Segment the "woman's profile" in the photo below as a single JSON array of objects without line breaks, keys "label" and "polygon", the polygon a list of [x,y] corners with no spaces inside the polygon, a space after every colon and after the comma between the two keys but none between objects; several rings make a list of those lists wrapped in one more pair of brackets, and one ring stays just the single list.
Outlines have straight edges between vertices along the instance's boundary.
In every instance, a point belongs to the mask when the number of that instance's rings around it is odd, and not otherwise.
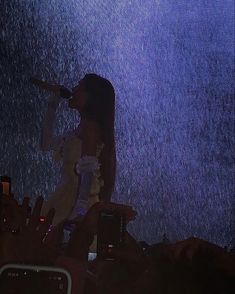
[{"label": "woman's profile", "polygon": [[55,208],[55,216],[53,226],[65,219],[75,219],[85,214],[87,209],[93,204],[98,201],[110,201],[114,186],[115,179],[116,161],[114,131],[115,103],[115,95],[113,86],[109,81],[95,74],[86,74],[76,87],[72,89],[72,98],[67,101],[69,107],[78,111],[81,118],[78,128],[68,133],[61,136],[54,136],[54,122],[56,114],[56,110],[61,100],[60,95],[61,86],[54,87],[54,95],[49,98],[46,114],[43,122],[42,141],[42,151],[53,150],[57,159],[62,160],[61,177],[58,185],[53,193],[48,198],[43,207],[44,216],[50,208]]}]

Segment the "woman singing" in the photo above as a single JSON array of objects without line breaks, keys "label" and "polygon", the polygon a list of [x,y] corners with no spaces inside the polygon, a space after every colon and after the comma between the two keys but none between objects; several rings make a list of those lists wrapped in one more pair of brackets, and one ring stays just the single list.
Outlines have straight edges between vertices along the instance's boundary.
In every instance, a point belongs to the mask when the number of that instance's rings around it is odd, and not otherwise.
[{"label": "woman singing", "polygon": [[61,179],[54,192],[50,195],[43,208],[43,214],[45,215],[51,207],[55,208],[55,216],[53,226],[65,219],[75,219],[80,217],[85,214],[88,208],[97,201],[110,201],[114,187],[115,179],[116,160],[114,132],[115,102],[115,95],[113,86],[109,81],[95,74],[86,74],[76,87],[72,88],[72,98],[68,100],[68,106],[78,111],[81,118],[78,128],[67,134],[57,137],[53,136],[53,126],[57,107],[61,100],[60,95],[61,88],[58,84],[54,95],[49,98],[47,111],[43,122],[42,145],[42,150],[54,150],[57,159],[62,160]]}]

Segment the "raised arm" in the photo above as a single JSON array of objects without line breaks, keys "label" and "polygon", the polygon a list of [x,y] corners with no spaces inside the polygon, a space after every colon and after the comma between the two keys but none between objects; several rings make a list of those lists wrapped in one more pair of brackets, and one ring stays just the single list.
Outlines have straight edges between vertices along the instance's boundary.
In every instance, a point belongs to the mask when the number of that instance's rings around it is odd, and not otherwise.
[{"label": "raised arm", "polygon": [[54,133],[54,125],[56,114],[57,107],[58,107],[61,100],[59,93],[60,93],[58,88],[58,93],[55,93],[49,97],[48,102],[46,113],[43,122],[42,127],[41,148],[43,151],[54,150],[60,146],[62,140],[62,136],[55,136]]}]

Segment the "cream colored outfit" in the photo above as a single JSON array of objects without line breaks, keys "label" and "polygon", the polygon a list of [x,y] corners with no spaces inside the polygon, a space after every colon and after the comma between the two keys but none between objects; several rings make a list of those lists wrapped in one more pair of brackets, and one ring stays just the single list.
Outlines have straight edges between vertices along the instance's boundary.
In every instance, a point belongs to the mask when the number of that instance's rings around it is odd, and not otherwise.
[{"label": "cream colored outfit", "polygon": [[[74,218],[76,217],[76,206],[78,206],[78,175],[76,174],[75,167],[76,163],[81,159],[82,149],[82,141],[79,137],[78,130],[75,130],[62,136],[57,137],[53,137],[53,123],[55,116],[56,107],[48,108],[44,121],[43,132],[44,139],[45,150],[54,150],[54,158],[56,161],[61,160],[63,161],[61,171],[61,176],[60,181],[55,190],[44,203],[42,210],[42,215],[46,215],[50,208],[55,208],[55,216],[53,221],[53,225],[56,225],[65,219]],[[87,209],[95,203],[99,201],[98,194],[99,196],[100,189],[104,184],[101,178],[100,170],[98,167],[94,173],[91,186],[90,193],[93,197],[88,197],[87,205]],[[97,147],[96,157],[98,159],[104,145],[102,144]]]}]

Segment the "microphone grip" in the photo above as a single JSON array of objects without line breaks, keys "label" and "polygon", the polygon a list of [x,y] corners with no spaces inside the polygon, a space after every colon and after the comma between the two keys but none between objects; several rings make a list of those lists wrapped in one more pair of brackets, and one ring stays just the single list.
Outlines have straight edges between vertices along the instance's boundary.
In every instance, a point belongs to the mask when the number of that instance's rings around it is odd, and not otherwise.
[{"label": "microphone grip", "polygon": [[60,96],[65,99],[69,99],[72,95],[71,91],[65,87],[63,86],[61,86],[60,89]]}]

